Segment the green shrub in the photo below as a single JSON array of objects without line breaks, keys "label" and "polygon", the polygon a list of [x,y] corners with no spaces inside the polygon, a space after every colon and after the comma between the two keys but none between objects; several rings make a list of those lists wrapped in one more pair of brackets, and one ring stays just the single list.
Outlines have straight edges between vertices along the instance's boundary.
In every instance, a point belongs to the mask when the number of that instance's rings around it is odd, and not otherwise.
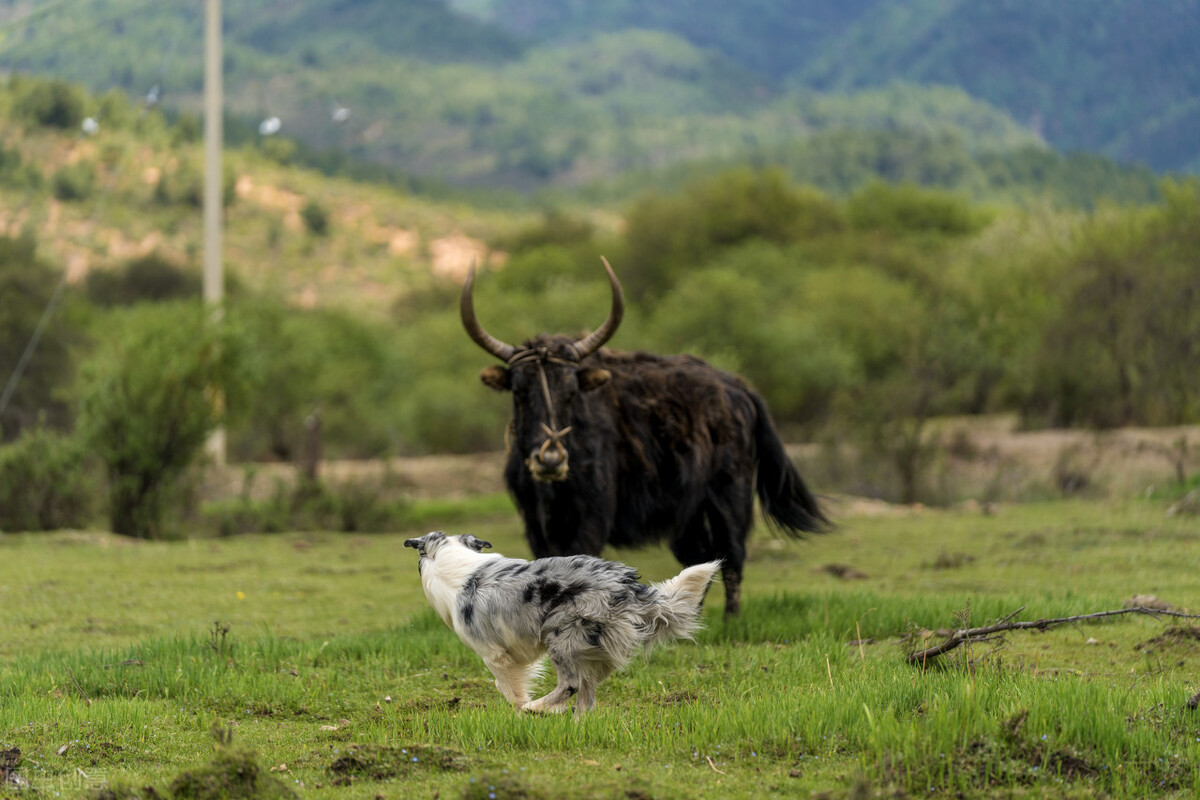
[{"label": "green shrub", "polygon": [[84,118],[85,95],[80,87],[62,80],[24,79],[17,84],[17,97],[14,103],[14,115],[38,125],[68,130],[78,129]]},{"label": "green shrub", "polygon": [[62,167],[54,174],[52,181],[53,193],[56,198],[65,202],[74,202],[85,201],[93,196],[96,186],[96,175],[94,166],[88,162],[81,161],[74,164],[70,164]]},{"label": "green shrub", "polygon": [[[52,427],[65,428],[70,426],[71,410],[65,396],[74,372],[71,348],[79,337],[78,323],[71,313],[61,313],[71,308],[69,293],[53,324],[44,327],[35,352],[7,399],[7,404],[0,412],[0,440],[12,439],[21,429],[36,425],[42,419]],[[0,236],[0,390],[5,389],[15,366],[20,362],[59,283],[62,273],[37,256],[37,239],[29,226],[18,237]]]},{"label": "green shrub", "polygon": [[159,253],[151,253],[129,262],[122,270],[91,270],[86,277],[85,289],[88,299],[93,303],[106,307],[131,304],[143,301],[161,301],[196,298],[201,295],[201,277],[196,273],[186,271]]},{"label": "green shrub", "polygon": [[641,199],[628,211],[627,262],[621,273],[632,298],[638,300],[663,294],[685,272],[699,267],[723,249],[756,240],[784,244],[844,229],[843,214],[834,202],[812,189],[802,189],[789,183],[781,171],[738,169],[690,184],[683,192],[670,196],[651,194]]},{"label": "green shrub", "polygon": [[25,430],[15,442],[0,448],[0,531],[42,531],[85,526],[94,505],[93,488],[82,447],[78,440],[39,425]]},{"label": "green shrub", "polygon": [[275,533],[287,531],[313,531],[318,530],[367,533],[392,531],[408,527],[411,520],[410,502],[396,492],[385,475],[382,479],[349,479],[330,482],[301,483],[294,488],[278,481],[268,497],[257,499],[245,495],[235,499],[207,504],[202,510],[203,518],[222,536],[256,533]]},{"label": "green shrub", "polygon": [[114,335],[86,363],[80,427],[83,438],[103,462],[108,472],[111,526],[114,532],[144,538],[163,537],[167,502],[190,466],[196,462],[211,431],[226,418],[225,408],[238,406],[245,381],[240,362],[241,343],[227,324],[211,325],[200,303],[142,305],[109,320]]},{"label": "green shrub", "polygon": [[17,190],[36,190],[42,187],[42,175],[34,165],[25,161],[18,147],[9,148],[0,143],[0,185]]},{"label": "green shrub", "polygon": [[847,209],[852,226],[862,230],[881,230],[897,234],[913,232],[939,233],[949,235],[964,235],[976,232],[987,222],[985,216],[964,197],[943,190],[927,189],[910,184],[892,185],[875,182],[863,188],[850,199]]},{"label": "green shrub", "polygon": [[309,200],[301,211],[301,216],[308,231],[315,236],[326,236],[329,231],[329,214],[326,208],[316,200]]}]

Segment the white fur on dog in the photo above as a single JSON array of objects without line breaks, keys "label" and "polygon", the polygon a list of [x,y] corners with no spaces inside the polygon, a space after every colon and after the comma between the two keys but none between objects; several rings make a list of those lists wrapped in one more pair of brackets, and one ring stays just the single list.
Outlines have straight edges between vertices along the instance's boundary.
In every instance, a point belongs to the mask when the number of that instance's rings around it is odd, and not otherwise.
[{"label": "white fur on dog", "polygon": [[[531,562],[481,551],[492,546],[473,536],[450,536],[438,531],[404,543],[420,551],[419,571],[425,595],[438,615],[485,661],[503,695],[518,709],[529,711],[563,711],[575,695],[577,715],[594,707],[596,686],[613,671],[626,665],[639,649],[677,638],[690,638],[699,627],[700,603],[721,562],[715,561],[689,567],[673,579],[648,586],[640,582],[634,568],[589,556],[552,557]],[[540,674],[546,657],[555,667],[559,684],[548,695],[530,701],[529,684]]]}]

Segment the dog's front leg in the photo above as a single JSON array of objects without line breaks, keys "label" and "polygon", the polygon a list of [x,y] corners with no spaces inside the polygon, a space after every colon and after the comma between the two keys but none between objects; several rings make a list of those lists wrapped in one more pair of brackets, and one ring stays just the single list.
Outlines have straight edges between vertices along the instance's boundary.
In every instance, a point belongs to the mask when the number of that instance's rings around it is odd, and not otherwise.
[{"label": "dog's front leg", "polygon": [[516,662],[507,652],[481,654],[486,665],[493,675],[498,689],[507,700],[519,711],[530,701],[528,685],[532,675],[536,670],[536,664],[524,664]]}]

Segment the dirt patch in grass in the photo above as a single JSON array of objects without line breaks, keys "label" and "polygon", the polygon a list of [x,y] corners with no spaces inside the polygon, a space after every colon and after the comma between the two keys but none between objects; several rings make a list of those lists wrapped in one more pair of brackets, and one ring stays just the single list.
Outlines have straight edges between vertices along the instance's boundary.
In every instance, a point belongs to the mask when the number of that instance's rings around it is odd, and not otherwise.
[{"label": "dirt patch in grass", "polygon": [[492,798],[508,800],[583,800],[620,798],[624,800],[651,800],[656,796],[651,790],[635,781],[625,780],[604,780],[581,782],[571,786],[561,784],[549,786],[543,782],[536,782],[511,775],[471,777],[461,794],[462,800],[488,800]]},{"label": "dirt patch in grass", "polygon": [[253,753],[247,750],[222,746],[218,748],[211,762],[200,767],[182,772],[172,780],[168,788],[162,791],[152,786],[136,787],[120,784],[111,784],[86,795],[91,800],[293,800],[298,797],[292,789],[259,765]]},{"label": "dirt patch in grass", "polygon": [[1167,648],[1180,648],[1193,649],[1200,644],[1200,627],[1194,626],[1176,626],[1167,629],[1160,634],[1136,645],[1133,649],[1148,653]]},{"label": "dirt patch in grass", "polygon": [[456,695],[448,698],[417,698],[403,702],[397,707],[406,711],[426,712],[435,709],[439,709],[447,711],[454,711],[467,707],[480,708],[485,706],[483,702],[468,702],[464,707],[462,697]]},{"label": "dirt patch in grass", "polygon": [[411,745],[404,747],[377,745],[353,745],[329,765],[328,770],[333,776],[332,783],[338,786],[344,786],[360,780],[384,780],[403,776],[418,770],[442,772],[457,772],[466,770],[467,762],[465,757],[460,751],[429,745]]},{"label": "dirt patch in grass", "polygon": [[171,783],[169,789],[170,796],[179,800],[213,800],[220,798],[259,798],[266,800],[273,798],[293,798],[297,796],[290,788],[259,765],[251,752],[245,750],[220,748],[210,763],[199,768],[180,773]]},{"label": "dirt patch in grass", "polygon": [[690,705],[696,701],[698,695],[692,691],[681,691],[657,695],[653,697],[653,702],[657,705],[664,707],[670,707]]}]

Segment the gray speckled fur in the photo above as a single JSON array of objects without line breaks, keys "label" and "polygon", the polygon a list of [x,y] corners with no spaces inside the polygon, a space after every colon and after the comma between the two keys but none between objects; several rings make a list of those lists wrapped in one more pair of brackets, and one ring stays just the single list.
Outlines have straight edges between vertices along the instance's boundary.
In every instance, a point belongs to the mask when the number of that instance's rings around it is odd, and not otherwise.
[{"label": "gray speckled fur", "polygon": [[[680,637],[690,638],[698,628],[700,604],[719,562],[693,566],[669,581],[648,586],[640,582],[636,569],[590,556],[549,557],[531,562],[481,551],[491,545],[472,536],[448,536],[438,531],[404,543],[421,551],[419,566],[427,598],[467,645],[480,655],[496,677],[498,687],[517,708],[528,711],[562,711],[572,696],[576,696],[576,714],[581,714],[595,705],[595,687],[612,672],[625,666],[640,649]],[[559,682],[554,690],[538,700],[528,700],[528,682],[537,675],[544,657],[554,665]]]}]

